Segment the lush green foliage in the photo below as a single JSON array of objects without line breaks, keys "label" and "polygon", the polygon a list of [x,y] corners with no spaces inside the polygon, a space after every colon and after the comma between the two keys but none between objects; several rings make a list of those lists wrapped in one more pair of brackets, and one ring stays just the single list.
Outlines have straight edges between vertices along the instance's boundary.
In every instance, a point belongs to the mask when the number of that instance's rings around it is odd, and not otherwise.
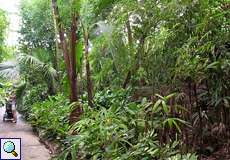
[{"label": "lush green foliage", "polygon": [[[21,76],[20,78],[25,82],[25,86],[19,88],[20,95],[18,95],[18,102],[20,102],[20,110],[25,110],[29,111],[33,103],[43,100],[47,97],[47,93],[53,95],[56,91],[58,87],[57,79],[58,75],[56,68],[57,68],[56,52],[55,45],[55,30],[52,17],[52,13],[50,9],[50,2],[41,0],[37,1],[22,0],[20,4],[20,13],[22,20],[22,24],[20,30],[21,37],[19,42],[20,50],[19,48],[20,53],[15,55],[18,63],[17,66]],[[29,115],[26,111],[27,116]]]},{"label": "lush green foliage", "polygon": [[59,141],[63,139],[66,135],[69,127],[68,120],[68,116],[70,109],[67,99],[61,95],[57,95],[53,97],[48,97],[48,99],[41,103],[40,102],[34,103],[31,109],[30,114],[28,120],[29,120],[31,125],[37,129],[40,137],[45,138],[51,140],[55,140]]},{"label": "lush green foliage", "polygon": [[[31,112],[32,105],[37,102],[40,101],[44,100],[46,98],[45,91],[44,93],[45,86],[43,85],[38,85],[33,87],[31,86],[22,86],[21,90],[18,89],[16,92],[18,99],[17,98],[18,104],[18,111],[24,114],[25,118],[27,119],[29,116]],[[25,88],[28,87],[27,89]]]},{"label": "lush green foliage", "polygon": [[55,40],[54,42],[55,33],[53,21],[52,17],[52,13],[50,10],[50,3],[49,1],[39,0],[32,0],[34,1],[26,0],[22,0],[20,6],[20,11],[22,19],[22,23],[21,27],[20,32],[22,36],[20,40],[20,44],[24,52],[31,54],[34,50],[41,49],[46,51],[46,53],[41,53],[43,54],[47,54],[51,57],[55,50]]},{"label": "lush green foliage", "polygon": [[[60,13],[54,13],[53,6],[50,1],[40,0],[22,0],[20,8],[22,20],[20,47],[20,54],[16,54],[17,64],[0,63],[0,76],[3,70],[17,69],[21,77],[21,83],[17,88],[17,97],[20,110],[31,124],[35,127],[42,137],[59,141],[63,152],[58,157],[62,159],[178,159],[197,159],[196,155],[185,153],[196,151],[200,154],[205,154],[206,148],[219,148],[229,142],[217,141],[223,137],[229,138],[230,118],[229,119],[230,89],[230,33],[229,28],[230,20],[229,0],[217,0],[213,1],[201,0],[197,1],[189,0],[160,0],[156,1],[148,0],[78,0],[54,1]],[[0,10],[0,52],[1,52],[4,39],[4,33],[7,25],[4,13]],[[70,95],[72,81],[76,83],[79,100],[71,105],[67,102],[67,95]],[[84,111],[75,112],[79,119],[74,124],[70,125],[67,117],[73,114],[76,106]],[[93,102],[93,107],[88,107],[86,90],[94,89]],[[63,61],[62,51],[67,58],[69,64]],[[93,88],[88,82],[90,76],[93,81]],[[72,43],[75,38],[78,40]],[[66,41],[61,41],[62,37]]]},{"label": "lush green foliage", "polygon": [[6,13],[2,10],[0,8],[0,61],[2,60],[4,55],[3,56],[4,52],[4,47],[5,49],[4,45],[5,37],[5,32],[8,25],[8,23],[6,17]]},{"label": "lush green foliage", "polygon": [[6,97],[13,91],[11,89],[10,91],[12,84],[12,83],[4,81],[3,79],[1,84],[0,82],[0,108],[2,104],[3,105],[4,105],[6,101]]},{"label": "lush green foliage", "polygon": [[[173,118],[169,116],[168,106],[166,105],[167,101],[172,95],[167,97],[163,97],[154,105],[145,102],[138,104],[131,102],[117,100],[121,97],[128,96],[123,89],[122,91],[112,92],[112,91],[101,93],[100,94],[101,99],[96,99],[98,106],[93,109],[84,104],[84,113],[81,117],[81,120],[70,127],[66,118],[70,110],[68,103],[64,97],[60,95],[54,97],[50,97],[45,101],[41,103],[35,103],[32,108],[29,118],[30,123],[39,130],[40,136],[53,140],[56,140],[63,145],[64,150],[58,159],[69,159],[67,158],[76,159],[76,153],[83,159],[132,159],[138,159],[143,158],[147,159],[158,158],[165,159],[173,156],[179,152],[177,151],[178,143],[172,139],[165,143],[160,142],[159,139],[162,129],[171,128],[177,129],[179,135],[181,125],[186,123],[178,118]],[[104,104],[107,108],[103,107]]]}]

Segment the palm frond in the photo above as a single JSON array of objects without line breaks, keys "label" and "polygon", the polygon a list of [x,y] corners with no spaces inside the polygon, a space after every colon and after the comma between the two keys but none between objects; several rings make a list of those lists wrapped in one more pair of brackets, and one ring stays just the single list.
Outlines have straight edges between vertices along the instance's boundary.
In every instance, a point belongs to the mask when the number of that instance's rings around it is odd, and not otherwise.
[{"label": "palm frond", "polygon": [[34,71],[40,73],[43,77],[47,83],[49,83],[53,85],[54,86],[56,82],[58,75],[57,71],[49,64],[43,62],[37,58],[33,56],[26,54],[19,54],[17,60],[18,58],[19,63],[22,65],[30,66]]},{"label": "palm frond", "polygon": [[52,83],[54,85],[58,75],[56,70],[49,64],[47,64],[41,61],[37,58],[33,56],[26,54],[19,54],[17,57],[16,61],[14,60],[4,62],[0,63],[0,76],[13,80],[19,78],[20,67],[24,66],[29,67],[35,72],[40,73],[46,81]]},{"label": "palm frond", "polygon": [[50,53],[47,51],[41,48],[36,48],[35,50],[34,48],[32,52],[34,53],[32,55],[38,59],[42,62],[45,63],[50,62],[51,58],[51,53]]},{"label": "palm frond", "polygon": [[56,79],[57,77],[57,71],[49,64],[47,64],[41,61],[37,58],[33,56],[25,54],[20,54],[18,57],[18,59],[19,63],[24,65],[28,65],[34,69],[35,71],[40,72],[43,74],[44,78],[49,79]]},{"label": "palm frond", "polygon": [[43,62],[42,62],[37,58],[33,56],[25,54],[19,54],[17,58],[18,62],[23,65],[29,65],[33,67],[34,68],[41,68],[41,67],[43,64]]},{"label": "palm frond", "polygon": [[4,77],[5,78],[12,79],[10,80],[18,79],[19,77],[19,67],[17,62],[13,60],[9,61],[6,61],[1,63],[0,66],[0,76]]}]

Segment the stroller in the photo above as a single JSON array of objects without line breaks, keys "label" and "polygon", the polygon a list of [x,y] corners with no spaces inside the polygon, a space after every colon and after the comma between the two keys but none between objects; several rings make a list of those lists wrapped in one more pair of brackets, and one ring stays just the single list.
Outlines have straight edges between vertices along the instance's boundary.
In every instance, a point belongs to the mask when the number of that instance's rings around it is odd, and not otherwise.
[{"label": "stroller", "polygon": [[5,113],[3,117],[3,122],[7,122],[7,121],[11,122],[15,122],[14,115],[12,107],[12,101],[6,101],[6,109]]}]

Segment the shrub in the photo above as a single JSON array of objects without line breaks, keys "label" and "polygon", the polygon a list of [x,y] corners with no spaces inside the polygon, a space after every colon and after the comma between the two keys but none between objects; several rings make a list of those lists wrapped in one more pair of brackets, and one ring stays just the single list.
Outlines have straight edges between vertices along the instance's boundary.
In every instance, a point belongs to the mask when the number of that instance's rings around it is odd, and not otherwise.
[{"label": "shrub", "polygon": [[66,135],[68,130],[69,125],[68,120],[68,115],[70,111],[70,109],[68,101],[64,96],[60,95],[56,95],[56,96],[49,97],[48,99],[43,102],[38,102],[32,105],[31,114],[29,115],[29,119],[28,119],[31,125],[38,130],[39,130],[40,137],[51,140],[55,140],[59,141],[65,138]]},{"label": "shrub", "polygon": [[37,102],[41,102],[46,98],[42,96],[45,92],[44,93],[45,87],[44,85],[38,85],[36,86],[26,89],[25,93],[20,93],[24,95],[22,99],[17,99],[18,105],[17,109],[24,117],[26,119],[28,118],[31,112],[32,105]]},{"label": "shrub", "polygon": [[[65,138],[65,149],[56,159],[102,159],[125,160],[136,160],[143,159],[147,160],[154,159],[166,159],[178,154],[177,149],[179,142],[172,138],[165,142],[159,141],[159,131],[168,128],[174,128],[180,131],[180,124],[185,122],[175,117],[170,117],[169,110],[169,106],[167,105],[167,101],[172,95],[165,97],[160,97],[156,104],[148,103],[137,104],[133,102],[116,101],[117,98],[111,98],[110,106],[102,106],[93,108],[89,108],[87,105],[83,105],[84,112],[80,120],[73,125],[68,132],[73,133]],[[100,105],[103,100],[100,100],[99,103]]]}]

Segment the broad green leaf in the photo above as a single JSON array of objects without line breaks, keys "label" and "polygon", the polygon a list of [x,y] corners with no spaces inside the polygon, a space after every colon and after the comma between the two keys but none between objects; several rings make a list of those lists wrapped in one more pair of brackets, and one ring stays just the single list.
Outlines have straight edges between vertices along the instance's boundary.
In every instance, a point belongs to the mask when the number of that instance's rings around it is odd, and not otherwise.
[{"label": "broad green leaf", "polygon": [[173,120],[173,122],[178,131],[181,133],[181,130],[179,126],[176,121]]},{"label": "broad green leaf", "polygon": [[173,93],[168,95],[164,98],[167,100],[176,95],[176,93]]},{"label": "broad green leaf", "polygon": [[152,111],[155,112],[158,108],[162,101],[163,100],[158,99],[160,100],[156,100],[158,101],[154,104]]},{"label": "broad green leaf", "polygon": [[78,41],[76,45],[75,52],[76,52],[76,56],[77,70],[80,71],[81,69],[81,65],[83,53],[83,42],[82,41]]},{"label": "broad green leaf", "polygon": [[82,0],[73,0],[73,4],[76,11],[79,12],[81,8]]},{"label": "broad green leaf", "polygon": [[214,62],[210,64],[205,68],[209,69],[216,69],[218,64],[221,62],[217,61],[215,62]]},{"label": "broad green leaf", "polygon": [[167,114],[169,111],[169,109],[165,101],[162,101],[162,105],[164,113]]},{"label": "broad green leaf", "polygon": [[163,100],[164,100],[164,97],[158,94],[155,94],[155,95]]}]

